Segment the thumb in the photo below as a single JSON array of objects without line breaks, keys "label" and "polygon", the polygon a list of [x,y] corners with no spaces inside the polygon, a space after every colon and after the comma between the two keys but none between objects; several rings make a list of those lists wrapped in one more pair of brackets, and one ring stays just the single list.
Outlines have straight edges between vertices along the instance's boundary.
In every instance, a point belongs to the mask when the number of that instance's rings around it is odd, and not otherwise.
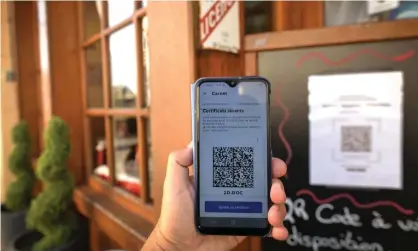
[{"label": "thumb", "polygon": [[167,165],[167,169],[166,174],[165,183],[171,184],[175,186],[187,186],[189,182],[189,172],[188,167],[193,164],[193,150],[191,142],[186,148],[172,152],[169,156]]}]

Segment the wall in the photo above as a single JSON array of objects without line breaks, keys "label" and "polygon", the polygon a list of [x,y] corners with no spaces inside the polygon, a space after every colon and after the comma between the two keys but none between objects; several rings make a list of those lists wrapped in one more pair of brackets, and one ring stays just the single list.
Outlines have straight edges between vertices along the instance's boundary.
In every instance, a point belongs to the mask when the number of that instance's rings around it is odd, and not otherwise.
[{"label": "wall", "polygon": [[11,72],[16,69],[16,64],[15,59],[16,57],[14,45],[14,22],[13,7],[14,3],[1,1],[1,6],[1,121],[0,148],[0,161],[1,183],[1,198],[3,202],[6,187],[12,180],[12,176],[7,167],[7,157],[12,149],[12,144],[10,134],[10,130],[19,119],[18,92],[17,80],[9,81],[6,80],[7,72]]},{"label": "wall", "polygon": [[35,159],[40,155],[41,149],[41,140],[43,120],[40,83],[41,69],[40,71],[39,48],[39,43],[36,1],[19,1],[14,3],[14,13],[16,37],[17,49],[16,47],[17,59],[18,77],[19,81],[18,90],[20,118],[28,123],[32,144],[32,158]]}]

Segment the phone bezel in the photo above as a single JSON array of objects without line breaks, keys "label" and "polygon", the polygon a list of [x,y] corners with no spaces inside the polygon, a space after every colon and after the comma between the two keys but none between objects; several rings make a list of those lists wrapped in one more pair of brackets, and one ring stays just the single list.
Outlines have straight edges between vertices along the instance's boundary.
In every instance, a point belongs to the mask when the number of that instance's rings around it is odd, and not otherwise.
[{"label": "phone bezel", "polygon": [[[266,228],[245,228],[229,227],[231,228],[223,227],[203,227],[200,223],[200,193],[199,170],[200,163],[199,162],[200,136],[200,113],[199,115],[200,107],[200,99],[199,95],[200,91],[200,86],[205,83],[212,82],[224,82],[233,88],[239,85],[240,82],[261,82],[266,85],[267,99],[266,98],[267,138],[267,151],[266,155],[267,161],[267,179],[266,184],[269,192],[272,184],[271,157],[271,148],[270,125],[270,102],[271,84],[267,79],[257,76],[252,77],[243,77],[221,78],[199,78],[194,84],[196,85],[194,89],[195,101],[194,117],[195,121],[194,125],[195,131],[195,138],[194,142],[195,156],[196,156],[194,166],[195,192],[195,226],[198,232],[207,235],[222,235],[245,236],[265,236],[269,234],[271,230],[271,227],[266,216]],[[272,204],[268,191],[268,195],[266,199],[268,204],[268,208],[270,208]],[[237,83],[232,87],[231,83]]]}]

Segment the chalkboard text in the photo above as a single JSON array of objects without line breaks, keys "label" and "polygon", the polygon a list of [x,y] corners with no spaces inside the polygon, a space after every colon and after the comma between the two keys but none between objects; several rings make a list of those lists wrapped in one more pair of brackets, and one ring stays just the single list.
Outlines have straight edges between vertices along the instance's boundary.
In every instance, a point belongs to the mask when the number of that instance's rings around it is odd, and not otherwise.
[{"label": "chalkboard text", "polygon": [[287,240],[287,244],[291,246],[301,246],[306,248],[310,248],[314,251],[319,251],[326,248],[336,250],[362,251],[385,251],[381,244],[374,242],[367,242],[362,240],[362,237],[358,236],[355,240],[352,232],[348,231],[340,237],[329,237],[313,236],[301,233],[294,224],[291,228],[288,239]]},{"label": "chalkboard text", "polygon": [[[335,236],[320,236],[313,234],[302,233],[297,227],[296,221],[315,221],[322,225],[341,225],[346,227],[359,228],[365,226],[367,222],[363,222],[360,215],[354,212],[362,209],[345,207],[339,208],[330,203],[326,203],[318,204],[315,209],[313,215],[310,215],[311,210],[307,210],[307,204],[304,198],[299,197],[295,199],[287,198],[286,202],[287,212],[285,220],[291,224],[289,231],[289,237],[286,243],[291,246],[299,246],[312,249],[314,251],[319,251],[327,249],[337,250],[358,251],[386,251],[380,242],[366,241],[362,236],[356,236],[355,231],[349,228],[343,233],[339,233]],[[376,210],[371,210],[372,221],[369,223],[372,228],[382,230],[388,230],[395,227],[404,232],[418,232],[418,218],[414,219],[408,219],[392,221],[388,221],[384,219],[383,215]]]}]

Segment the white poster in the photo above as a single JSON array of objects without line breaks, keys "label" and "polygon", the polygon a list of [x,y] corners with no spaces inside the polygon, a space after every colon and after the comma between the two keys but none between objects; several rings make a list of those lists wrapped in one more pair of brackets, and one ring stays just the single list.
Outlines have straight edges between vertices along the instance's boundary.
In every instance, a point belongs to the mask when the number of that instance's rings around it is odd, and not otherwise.
[{"label": "white poster", "polygon": [[239,5],[238,1],[210,0],[200,0],[200,38],[203,49],[212,49],[236,53],[238,53],[240,49],[240,32]]},{"label": "white poster", "polygon": [[403,173],[402,155],[403,93],[403,72],[377,72],[375,73],[366,73],[310,76],[308,84],[309,94],[310,154],[310,185],[316,185],[391,189],[402,189]]}]

